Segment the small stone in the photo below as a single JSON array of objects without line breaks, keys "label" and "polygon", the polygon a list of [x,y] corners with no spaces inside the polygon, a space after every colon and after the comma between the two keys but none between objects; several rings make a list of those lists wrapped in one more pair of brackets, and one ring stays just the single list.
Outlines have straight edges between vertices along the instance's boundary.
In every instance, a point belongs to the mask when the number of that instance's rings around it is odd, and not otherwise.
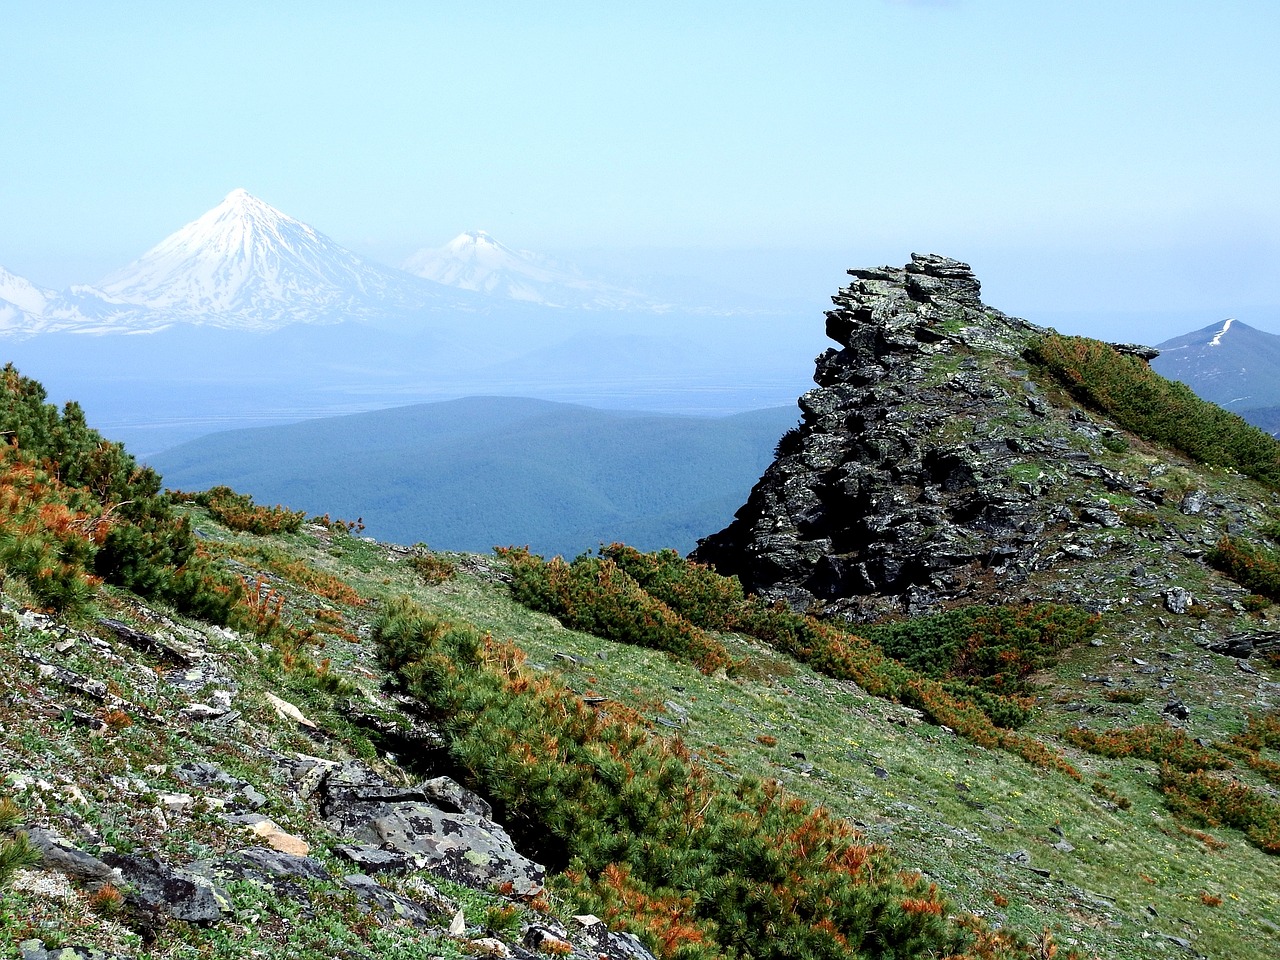
[{"label": "small stone", "polygon": [[183,719],[193,722],[203,722],[221,718],[227,714],[229,710],[202,703],[193,703],[179,710],[179,716]]},{"label": "small stone", "polygon": [[464,912],[461,908],[454,915],[449,925],[448,930],[449,935],[453,937],[460,937],[465,935],[466,925]]},{"label": "small stone", "polygon": [[1165,609],[1172,613],[1180,615],[1186,614],[1195,602],[1194,597],[1183,587],[1170,587],[1164,591],[1164,603]]},{"label": "small stone", "polygon": [[241,788],[240,792],[251,809],[259,809],[268,803],[268,798],[263,794],[250,785],[246,784]]},{"label": "small stone", "polygon": [[478,955],[505,958],[510,958],[512,954],[510,949],[505,943],[495,938],[487,937],[469,941],[468,945],[470,949]]},{"label": "small stone", "polygon": [[291,720],[303,726],[314,729],[318,726],[309,719],[294,705],[266,691],[265,696],[271,705],[282,718]]},{"label": "small stone", "polygon": [[309,845],[303,840],[282,830],[274,821],[267,818],[263,819],[250,825],[250,829],[274,849],[284,853],[300,856],[307,856],[310,850]]},{"label": "small stone", "polygon": [[1179,509],[1182,514],[1187,515],[1194,515],[1198,514],[1203,510],[1206,500],[1206,495],[1204,491],[1200,490],[1193,490],[1185,494],[1180,504]]}]

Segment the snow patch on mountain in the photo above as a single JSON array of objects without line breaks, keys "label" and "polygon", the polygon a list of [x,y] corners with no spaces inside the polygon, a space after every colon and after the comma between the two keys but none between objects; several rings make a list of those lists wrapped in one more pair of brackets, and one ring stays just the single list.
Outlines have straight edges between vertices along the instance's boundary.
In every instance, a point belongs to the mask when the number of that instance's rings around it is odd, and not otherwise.
[{"label": "snow patch on mountain", "polygon": [[43,310],[46,303],[55,295],[53,291],[43,289],[28,280],[0,267],[0,300],[12,305],[37,317]]},{"label": "snow patch on mountain", "polygon": [[53,291],[43,289],[26,279],[0,267],[0,334],[28,334],[39,330],[42,325],[41,318],[47,304],[55,295]]},{"label": "snow patch on mountain", "polygon": [[1223,336],[1227,333],[1234,321],[1234,318],[1228,318],[1220,329],[1209,343],[1209,347],[1217,347],[1221,345]]},{"label": "snow patch on mountain", "polygon": [[575,266],[528,251],[511,249],[482,230],[462,233],[442,247],[421,249],[404,262],[403,269],[417,276],[452,287],[519,301],[553,307],[604,310],[664,310],[667,306],[651,300],[639,292],[587,277]]}]

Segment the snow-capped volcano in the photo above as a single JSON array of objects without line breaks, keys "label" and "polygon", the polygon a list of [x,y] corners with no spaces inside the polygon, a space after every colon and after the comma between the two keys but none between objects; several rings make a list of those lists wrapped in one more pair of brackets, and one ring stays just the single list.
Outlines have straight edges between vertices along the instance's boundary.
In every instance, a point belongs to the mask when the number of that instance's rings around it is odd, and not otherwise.
[{"label": "snow-capped volcano", "polygon": [[661,310],[663,306],[634,291],[585,277],[576,267],[527,251],[512,250],[481,230],[461,234],[442,247],[421,249],[404,262],[403,269],[418,276],[452,287],[545,306],[587,309],[642,310]]},{"label": "snow-capped volcano", "polygon": [[47,304],[55,295],[53,291],[42,289],[28,280],[0,267],[0,332],[33,332],[39,327],[41,317]]},{"label": "snow-capped volcano", "polygon": [[[331,323],[349,319],[368,320],[419,308],[439,299],[439,291],[418,279],[360,258],[303,222],[285,214],[239,188],[204,215],[175,232],[130,265],[105,278],[94,288],[76,288],[77,301],[58,305],[57,326],[75,329],[77,312],[92,324],[94,316],[109,315],[112,328],[153,329],[179,322],[245,329],[270,329],[292,323]],[[136,309],[121,311],[120,305],[130,305]]]}]

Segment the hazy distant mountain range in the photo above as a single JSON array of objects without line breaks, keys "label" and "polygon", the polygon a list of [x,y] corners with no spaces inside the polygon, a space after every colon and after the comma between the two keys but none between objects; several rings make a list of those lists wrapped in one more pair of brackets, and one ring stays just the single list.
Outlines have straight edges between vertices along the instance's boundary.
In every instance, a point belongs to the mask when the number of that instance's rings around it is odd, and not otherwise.
[{"label": "hazy distant mountain range", "polygon": [[284,213],[239,188],[202,216],[178,230],[133,262],[91,286],[77,285],[57,294],[0,268],[0,335],[17,337],[56,332],[97,334],[155,332],[178,323],[263,332],[294,324],[401,323],[439,311],[473,313],[502,300],[547,307],[583,310],[668,311],[674,307],[636,291],[584,276],[578,268],[526,251],[514,251],[482,231],[462,234],[441,248],[423,248],[407,260],[402,271],[379,264],[347,250],[312,227]]},{"label": "hazy distant mountain range", "polygon": [[[109,434],[148,454],[218,428],[283,421],[479,394],[530,396],[602,406],[725,414],[786,403],[808,386],[812,357],[826,345],[814,332],[813,305],[732,310],[674,302],[528,251],[513,250],[482,231],[463,233],[442,247],[419,250],[398,269],[362,257],[239,188],[128,265],[95,283],[53,292],[0,268],[0,339],[7,359],[44,383],[55,400],[78,398]],[[1280,339],[1230,320],[1167,342],[1154,367],[1270,430],[1280,429]]]},{"label": "hazy distant mountain range", "polygon": [[178,323],[262,332],[293,324],[325,324],[352,321],[377,322],[438,308],[475,311],[475,299],[447,285],[378,264],[343,248],[323,234],[240,189],[236,189],[211,210],[163,240],[132,263],[91,286],[76,286],[61,294],[52,294],[8,273],[0,294],[23,312],[8,319],[4,329],[11,337],[53,332],[93,333],[154,332]]},{"label": "hazy distant mountain range", "polygon": [[511,250],[483,232],[464,234],[442,248],[418,251],[402,270],[370,261],[243,190],[233,190],[222,202],[98,284],[56,292],[0,271],[0,336],[6,359],[45,384],[54,400],[77,398],[110,435],[147,454],[221,427],[283,421],[469,395],[501,393],[622,407],[717,414],[787,403],[807,381],[807,370],[822,341],[810,331],[812,311],[773,307],[735,312],[676,305],[526,251]]},{"label": "hazy distant mountain range", "polygon": [[633,290],[584,276],[576,266],[526,251],[513,251],[483,231],[462,233],[441,248],[423,248],[406,260],[402,268],[413,274],[448,286],[545,306],[592,310],[648,310],[664,312],[672,306]]},{"label": "hazy distant mountain range", "polygon": [[770,461],[778,438],[800,418],[794,405],[717,418],[614,411],[521,398],[476,397],[271,427],[223,432],[204,437],[149,458],[170,487],[195,490],[225,483],[266,503],[280,503],[315,513],[325,510],[350,520],[362,516],[372,535],[404,543],[424,541],[439,549],[486,551],[496,545],[530,545],[538,552],[570,555],[616,539],[647,549],[692,549],[698,537],[727,523]]},{"label": "hazy distant mountain range", "polygon": [[1163,376],[1186,383],[1200,396],[1240,415],[1250,422],[1273,433],[1280,431],[1280,336],[1255,329],[1237,320],[1228,319],[1158,344],[1161,355],[1152,361],[1152,367]]}]

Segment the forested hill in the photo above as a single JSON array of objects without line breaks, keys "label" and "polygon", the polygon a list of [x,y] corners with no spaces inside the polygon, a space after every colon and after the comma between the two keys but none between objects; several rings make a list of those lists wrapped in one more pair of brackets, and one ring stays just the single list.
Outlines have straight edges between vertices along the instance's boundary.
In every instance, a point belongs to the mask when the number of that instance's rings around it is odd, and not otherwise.
[{"label": "forested hill", "polygon": [[486,551],[497,545],[526,544],[539,553],[572,555],[618,539],[648,549],[672,547],[688,552],[700,536],[727,523],[770,460],[777,440],[799,417],[793,406],[715,418],[612,411],[524,398],[480,397],[210,435],[149,458],[171,487],[197,490],[224,483],[266,502],[363,519],[369,534],[400,543],[425,542],[440,549]]}]

